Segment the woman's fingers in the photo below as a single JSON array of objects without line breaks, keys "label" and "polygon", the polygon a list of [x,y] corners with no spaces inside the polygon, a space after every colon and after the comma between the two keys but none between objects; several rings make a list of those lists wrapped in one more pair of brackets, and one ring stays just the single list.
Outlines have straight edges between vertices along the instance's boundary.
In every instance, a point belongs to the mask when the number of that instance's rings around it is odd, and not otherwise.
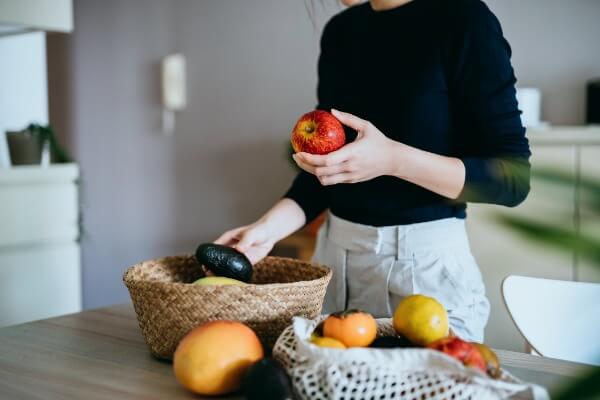
[{"label": "woman's fingers", "polygon": [[228,245],[232,243],[237,237],[246,227],[239,227],[228,231],[224,233],[218,238],[214,241],[215,244],[226,245]]},{"label": "woman's fingers", "polygon": [[300,153],[293,155],[293,158],[296,163],[300,168],[309,173],[314,174],[315,174],[315,166],[308,163],[299,155]]},{"label": "woman's fingers", "polygon": [[[273,245],[266,231],[255,224],[244,226],[227,231],[214,241],[213,243],[231,246],[246,255],[253,264],[259,261],[266,256],[273,246]],[[210,273],[205,271],[206,275],[210,275]]]},{"label": "woman's fingers", "polygon": [[[338,163],[334,165],[319,166],[315,166],[303,161],[301,156],[298,153],[294,159],[299,166],[299,167],[308,172],[314,175],[318,178],[322,185],[333,185],[331,184],[350,182],[346,179],[354,178],[351,164],[347,162]],[[310,156],[312,155],[306,154]]]},{"label": "woman's fingers", "polygon": [[342,183],[354,183],[358,181],[357,177],[352,173],[347,172],[345,173],[340,173],[333,175],[321,177],[319,179],[322,185],[326,186],[331,185]]},{"label": "woman's fingers", "polygon": [[365,130],[369,122],[351,114],[332,109],[331,111],[334,116],[343,124],[355,130],[360,132]]},{"label": "woman's fingers", "polygon": [[211,270],[206,267],[207,266],[202,265],[203,273],[204,271],[205,276],[215,276],[215,275]]},{"label": "woman's fingers", "polygon": [[260,238],[260,236],[255,229],[249,229],[244,231],[235,247],[238,251],[243,252],[247,251],[254,246],[260,245],[264,242],[264,238]]},{"label": "woman's fingers", "polygon": [[315,167],[315,175],[320,178],[323,177],[337,174],[345,172],[352,172],[350,164],[347,162],[342,163],[331,166]]},{"label": "woman's fingers", "polygon": [[349,160],[353,155],[355,150],[356,142],[348,144],[339,149],[335,151],[325,155],[321,155],[306,153],[297,153],[296,158],[312,167],[327,166],[331,166],[342,163]]}]

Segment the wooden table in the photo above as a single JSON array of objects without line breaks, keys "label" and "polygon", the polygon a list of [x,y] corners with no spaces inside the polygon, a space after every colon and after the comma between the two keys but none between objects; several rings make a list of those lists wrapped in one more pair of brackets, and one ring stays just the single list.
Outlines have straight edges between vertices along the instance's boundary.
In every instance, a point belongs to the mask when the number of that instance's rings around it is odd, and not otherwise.
[{"label": "wooden table", "polygon": [[[198,399],[199,397],[187,392],[175,381],[170,363],[157,360],[150,355],[143,340],[131,305],[125,304],[0,329],[0,399]],[[584,368],[578,364],[507,351],[497,351],[504,367],[522,379],[538,383],[553,389],[570,380]]]}]

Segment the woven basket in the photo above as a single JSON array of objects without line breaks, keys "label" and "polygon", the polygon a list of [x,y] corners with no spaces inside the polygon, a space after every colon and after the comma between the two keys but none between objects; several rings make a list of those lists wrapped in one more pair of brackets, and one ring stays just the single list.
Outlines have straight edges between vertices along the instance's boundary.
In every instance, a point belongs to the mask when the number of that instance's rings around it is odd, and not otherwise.
[{"label": "woven basket", "polygon": [[143,336],[153,355],[165,359],[171,359],[178,343],[191,329],[207,321],[227,319],[243,322],[253,329],[267,348],[271,348],[281,333],[291,322],[294,316],[316,318],[321,311],[327,285],[331,277],[331,272],[328,267],[288,258],[268,257],[254,266],[252,285],[201,286],[188,284],[204,276],[203,272],[193,255],[162,258],[146,261],[131,267],[125,272],[123,279],[129,291]]}]

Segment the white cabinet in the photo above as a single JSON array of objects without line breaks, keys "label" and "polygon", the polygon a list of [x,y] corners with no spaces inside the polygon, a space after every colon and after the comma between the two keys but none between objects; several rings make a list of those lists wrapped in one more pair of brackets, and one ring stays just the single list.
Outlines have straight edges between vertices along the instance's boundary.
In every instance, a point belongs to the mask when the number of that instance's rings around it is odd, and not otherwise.
[{"label": "white cabinet", "polygon": [[[542,245],[518,234],[498,222],[498,217],[504,213],[562,227],[571,232],[576,232],[576,212],[581,209],[580,231],[600,239],[600,218],[598,212],[587,212],[581,207],[581,201],[575,181],[567,185],[554,185],[542,180],[533,178],[529,198],[519,207],[512,209],[489,205],[469,204],[467,223],[472,250],[481,268],[491,304],[491,315],[486,331],[486,342],[497,348],[523,351],[524,341],[512,322],[504,305],[500,291],[502,279],[512,274],[568,280],[579,280],[600,282],[600,268],[583,259],[575,257],[574,253]],[[564,129],[528,133],[532,149],[532,167],[537,168],[547,168],[564,171],[574,176],[579,168],[581,175],[600,181],[600,129]]]},{"label": "white cabinet", "polygon": [[69,32],[73,30],[73,13],[72,0],[0,0],[0,35],[6,35],[35,30]]},{"label": "white cabinet", "polygon": [[15,167],[0,171],[0,326],[9,325],[74,312],[81,311],[81,273],[80,250],[78,240],[79,230],[78,191],[77,187],[78,167],[72,163],[41,168],[37,166]]}]

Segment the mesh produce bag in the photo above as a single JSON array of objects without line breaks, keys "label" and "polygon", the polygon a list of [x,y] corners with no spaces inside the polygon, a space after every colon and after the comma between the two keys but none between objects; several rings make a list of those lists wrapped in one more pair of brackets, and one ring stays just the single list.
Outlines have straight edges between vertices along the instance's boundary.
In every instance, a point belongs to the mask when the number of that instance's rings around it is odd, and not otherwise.
[{"label": "mesh produce bag", "polygon": [[[319,347],[309,342],[310,337],[316,326],[324,317],[317,320],[311,320],[295,317],[292,325],[285,329],[277,341],[273,350],[273,356],[281,362],[289,373],[298,397],[302,399],[327,400],[375,400],[396,399],[419,400],[443,400],[528,399],[542,400],[550,399],[545,389],[539,386],[522,382],[504,370],[499,379],[493,379],[481,372],[471,368],[464,367],[462,363],[451,357],[438,351],[419,348],[384,349],[366,348],[355,348],[342,350]],[[394,335],[391,319],[377,319],[378,335]]]}]

